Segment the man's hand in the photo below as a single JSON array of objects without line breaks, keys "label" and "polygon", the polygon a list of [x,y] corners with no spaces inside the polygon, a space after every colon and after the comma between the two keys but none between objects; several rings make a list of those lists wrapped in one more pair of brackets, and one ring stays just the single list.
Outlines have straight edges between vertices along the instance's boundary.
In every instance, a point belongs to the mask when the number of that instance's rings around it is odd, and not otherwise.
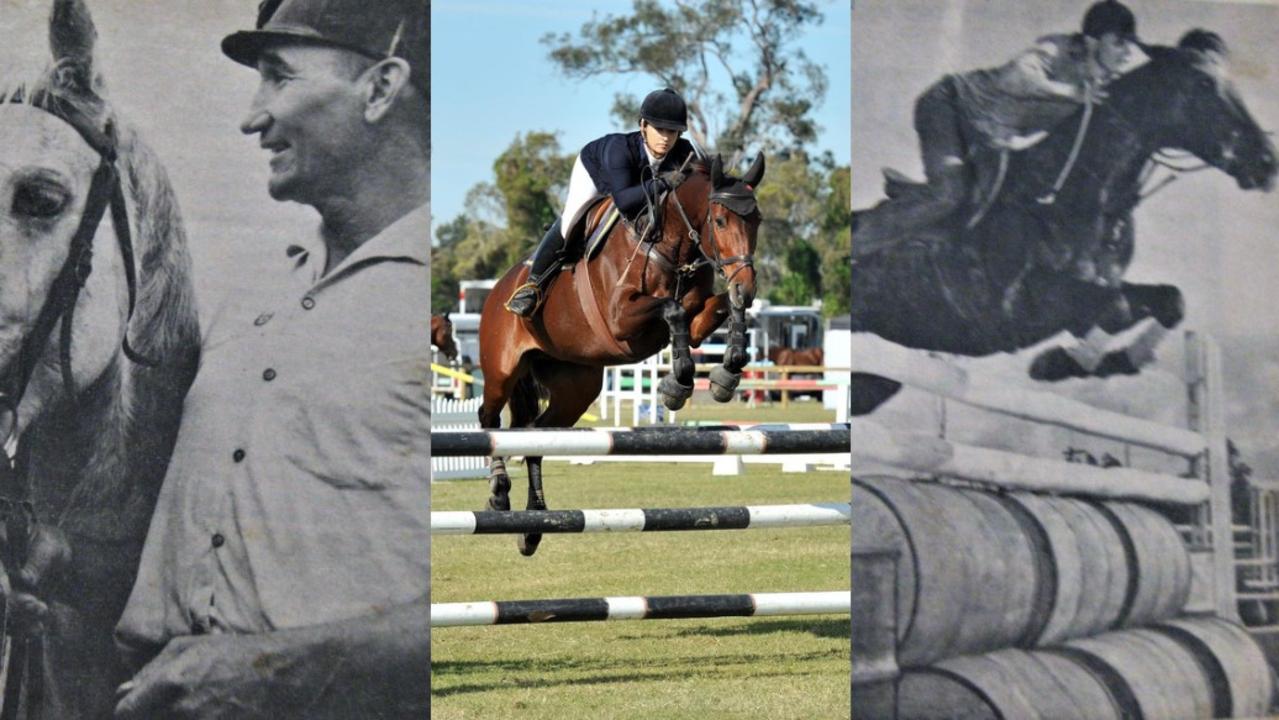
[{"label": "man's hand", "polygon": [[223,634],[175,638],[131,680],[119,687],[115,716],[122,720],[146,718],[268,718],[272,720],[333,720],[360,717],[418,720],[429,714],[429,604],[423,600],[389,609],[377,615],[253,635]]},{"label": "man's hand", "polygon": [[1109,97],[1108,92],[1100,82],[1090,82],[1085,85],[1084,94],[1085,101],[1095,105],[1100,105]]},{"label": "man's hand", "polygon": [[129,681],[121,685],[117,692],[116,717],[122,719],[149,718],[223,718],[302,717],[285,711],[292,704],[292,712],[304,711],[307,701],[289,690],[287,681],[282,688],[279,681],[293,661],[274,647],[269,635],[209,635],[179,637],[169,642],[161,653]]},{"label": "man's hand", "polygon": [[49,612],[48,606],[40,597],[41,591],[47,589],[69,565],[71,558],[71,546],[65,534],[54,525],[36,524],[29,539],[26,562],[21,569],[11,573],[9,577],[11,588],[8,600],[8,631],[18,637],[35,635],[42,632]]}]

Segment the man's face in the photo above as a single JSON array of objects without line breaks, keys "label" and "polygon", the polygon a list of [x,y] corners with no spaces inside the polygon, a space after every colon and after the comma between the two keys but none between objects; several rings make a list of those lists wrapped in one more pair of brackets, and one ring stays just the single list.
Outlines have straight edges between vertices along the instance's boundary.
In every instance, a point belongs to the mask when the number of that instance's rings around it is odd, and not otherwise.
[{"label": "man's face", "polygon": [[1128,62],[1132,48],[1128,40],[1115,33],[1106,33],[1099,38],[1097,46],[1097,61],[1101,67],[1110,73],[1118,73]]},{"label": "man's face", "polygon": [[669,130],[657,127],[645,121],[641,121],[641,129],[645,143],[651,153],[657,157],[664,157],[674,145],[681,133],[677,130]]},{"label": "man's face", "polygon": [[343,179],[348,177],[352,162],[362,149],[357,140],[363,127],[363,105],[353,73],[343,50],[299,43],[279,42],[267,45],[258,61],[260,83],[241,130],[247,134],[259,133],[261,146],[271,152],[268,190],[275,200],[290,200],[313,205],[329,196],[343,193]]}]

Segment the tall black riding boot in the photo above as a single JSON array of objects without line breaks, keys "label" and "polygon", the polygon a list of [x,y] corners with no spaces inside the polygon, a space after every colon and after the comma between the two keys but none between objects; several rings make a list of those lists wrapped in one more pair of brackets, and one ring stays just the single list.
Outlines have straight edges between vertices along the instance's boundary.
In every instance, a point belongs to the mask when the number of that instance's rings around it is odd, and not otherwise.
[{"label": "tall black riding boot", "polygon": [[527,282],[516,289],[505,305],[507,310],[523,317],[531,317],[540,306],[550,282],[558,272],[563,261],[566,242],[561,231],[561,222],[557,219],[548,230],[535,249]]}]

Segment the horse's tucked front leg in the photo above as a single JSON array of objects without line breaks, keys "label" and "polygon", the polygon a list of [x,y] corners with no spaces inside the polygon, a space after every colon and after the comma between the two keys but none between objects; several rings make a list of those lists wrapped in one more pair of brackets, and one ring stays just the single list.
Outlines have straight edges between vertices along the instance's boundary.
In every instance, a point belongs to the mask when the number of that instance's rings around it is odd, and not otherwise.
[{"label": "horse's tucked front leg", "polygon": [[668,325],[672,350],[672,372],[663,377],[658,388],[665,406],[672,411],[680,410],[692,394],[695,368],[691,355],[689,325],[684,309],[680,304],[669,300],[663,309],[663,318]]},{"label": "horse's tucked front leg", "polygon": [[746,302],[731,290],[737,286],[731,286],[729,296],[731,309],[729,315],[729,340],[722,365],[713,368],[710,374],[710,386],[714,399],[719,402],[727,402],[732,399],[741,378],[741,369],[747,364],[749,357],[746,351],[747,329],[745,314]]}]

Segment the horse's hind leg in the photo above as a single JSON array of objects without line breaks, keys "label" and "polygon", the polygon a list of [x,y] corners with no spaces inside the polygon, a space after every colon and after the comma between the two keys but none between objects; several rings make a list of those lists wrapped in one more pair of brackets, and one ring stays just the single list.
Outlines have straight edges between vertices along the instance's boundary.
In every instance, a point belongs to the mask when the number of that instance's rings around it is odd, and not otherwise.
[{"label": "horse's hind leg", "polygon": [[[552,364],[548,363],[535,369],[537,380],[548,392],[548,405],[533,423],[538,428],[572,427],[596,399],[602,386],[603,368],[561,363]],[[542,457],[525,457],[529,484],[527,506],[528,510],[543,510],[547,508],[542,480]],[[536,552],[542,538],[540,533],[523,535],[517,540],[521,555],[530,556]]]},{"label": "horse's hind leg", "polygon": [[663,403],[669,410],[676,411],[682,408],[693,392],[695,368],[691,355],[689,323],[683,307],[672,299],[663,309],[663,317],[669,328],[672,350],[672,371],[661,379],[658,389],[663,399]]}]

